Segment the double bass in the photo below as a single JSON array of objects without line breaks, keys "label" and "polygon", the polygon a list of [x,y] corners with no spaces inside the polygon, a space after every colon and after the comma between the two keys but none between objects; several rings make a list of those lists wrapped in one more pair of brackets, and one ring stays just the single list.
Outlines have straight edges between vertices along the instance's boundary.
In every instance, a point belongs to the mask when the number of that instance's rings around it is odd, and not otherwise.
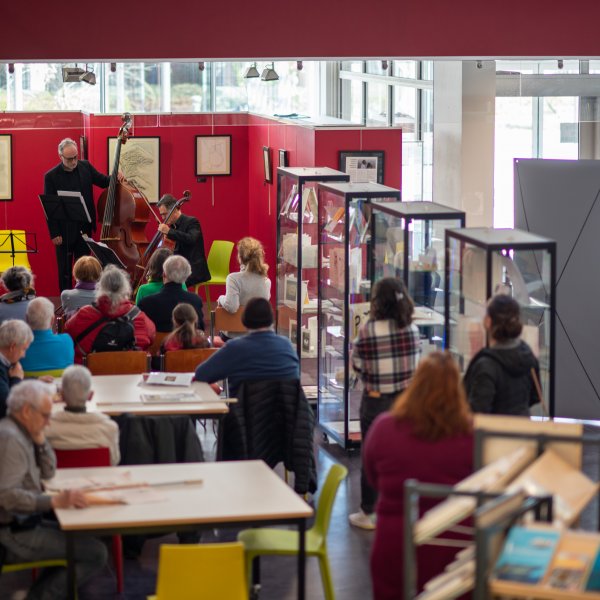
[{"label": "double bass", "polygon": [[117,178],[122,144],[126,144],[132,123],[130,113],[125,113],[122,117],[123,123],[120,128],[117,140],[113,167],[108,188],[101,195],[98,201],[98,217],[101,224],[100,242],[104,243],[114,251],[123,263],[132,280],[135,280],[136,268],[143,253],[148,244],[145,229],[150,217],[151,210],[148,201],[140,190],[129,182],[118,182]]}]

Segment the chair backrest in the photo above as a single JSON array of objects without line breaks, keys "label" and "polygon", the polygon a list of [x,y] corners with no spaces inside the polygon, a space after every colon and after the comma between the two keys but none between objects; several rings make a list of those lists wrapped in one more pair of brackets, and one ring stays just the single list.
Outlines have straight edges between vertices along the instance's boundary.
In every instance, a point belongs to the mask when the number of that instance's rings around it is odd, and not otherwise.
[{"label": "chair backrest", "polygon": [[93,375],[139,374],[150,370],[150,355],[145,351],[140,350],[138,351],[133,350],[131,351],[99,352],[91,353],[84,357],[84,365],[90,370]]},{"label": "chair backrest", "polygon": [[187,349],[183,350],[169,351],[161,356],[163,370],[169,372],[191,372],[195,371],[196,367],[207,359],[219,349],[215,348],[200,348],[198,349]]},{"label": "chair backrest", "polygon": [[100,447],[96,448],[70,449],[55,449],[57,464],[57,468],[101,467],[106,466],[110,466],[110,452],[108,447]]},{"label": "chair backrest", "polygon": [[156,332],[154,341],[152,343],[146,350],[151,356],[157,356],[160,354],[161,344],[171,332]]},{"label": "chair backrest", "polygon": [[220,331],[225,331],[235,333],[242,333],[248,331],[242,322],[242,317],[245,307],[241,306],[235,313],[230,313],[220,306],[217,306],[215,310],[211,312],[211,335],[213,336],[218,335]]},{"label": "chair backrest", "polygon": [[244,547],[241,542],[223,543],[190,545],[161,545],[160,550],[156,594],[156,600],[212,600],[219,598],[230,600],[248,600],[248,591],[245,574]]},{"label": "chair backrest", "polygon": [[338,463],[334,463],[330,469],[321,490],[318,503],[315,520],[312,530],[323,537],[325,539],[328,531],[334,502],[339,486],[346,477],[348,473],[348,469],[344,466]]},{"label": "chair backrest", "polygon": [[225,279],[229,272],[230,260],[234,245],[232,241],[214,240],[211,245],[207,259],[208,267],[212,278]]},{"label": "chair backrest", "polygon": [[[24,266],[31,271],[31,268],[27,253],[26,234],[25,230],[0,230],[0,273],[13,266],[13,259],[11,255],[13,247],[15,251],[14,261],[14,265]],[[11,233],[13,234],[11,243]]]}]

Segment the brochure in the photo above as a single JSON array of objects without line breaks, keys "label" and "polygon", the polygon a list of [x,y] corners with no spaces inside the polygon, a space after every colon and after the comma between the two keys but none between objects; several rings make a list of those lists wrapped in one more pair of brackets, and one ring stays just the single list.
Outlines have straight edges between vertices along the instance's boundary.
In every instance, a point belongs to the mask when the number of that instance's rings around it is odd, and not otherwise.
[{"label": "brochure", "polygon": [[190,386],[194,377],[194,373],[157,372],[150,372],[144,383],[151,385],[184,386]]}]

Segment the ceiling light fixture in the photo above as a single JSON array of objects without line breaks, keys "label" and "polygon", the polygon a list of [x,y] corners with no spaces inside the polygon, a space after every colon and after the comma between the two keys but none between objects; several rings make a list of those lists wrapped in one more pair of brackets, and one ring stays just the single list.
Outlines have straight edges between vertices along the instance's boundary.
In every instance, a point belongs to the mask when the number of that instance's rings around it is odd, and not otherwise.
[{"label": "ceiling light fixture", "polygon": [[298,62],[297,60],[297,70],[299,71],[303,70],[303,61],[299,60]]},{"label": "ceiling light fixture", "polygon": [[382,59],[381,64],[383,70],[388,70],[389,64],[388,60],[383,60]]},{"label": "ceiling light fixture", "polygon": [[558,59],[558,69],[563,69],[564,67],[564,63],[563,59]]},{"label": "ceiling light fixture", "polygon": [[15,64],[13,63],[9,63],[8,66],[8,70],[9,74],[14,74],[15,70]]},{"label": "ceiling light fixture", "polygon": [[62,74],[63,82],[84,82],[92,85],[96,85],[96,76],[92,70],[86,65],[85,69],[76,66],[74,67],[62,66]]},{"label": "ceiling light fixture", "polygon": [[270,65],[266,65],[261,75],[261,81],[275,81],[280,79],[274,68],[274,61]]},{"label": "ceiling light fixture", "polygon": [[243,77],[247,79],[250,78],[256,78],[260,77],[260,73],[257,69],[257,64],[255,61],[251,66],[246,69],[243,75]]},{"label": "ceiling light fixture", "polygon": [[113,74],[114,73],[117,71],[117,63],[115,62],[111,62],[110,65],[110,70]]},{"label": "ceiling light fixture", "polygon": [[198,64],[198,68],[200,72],[201,72],[205,70],[205,62],[201,61]]}]

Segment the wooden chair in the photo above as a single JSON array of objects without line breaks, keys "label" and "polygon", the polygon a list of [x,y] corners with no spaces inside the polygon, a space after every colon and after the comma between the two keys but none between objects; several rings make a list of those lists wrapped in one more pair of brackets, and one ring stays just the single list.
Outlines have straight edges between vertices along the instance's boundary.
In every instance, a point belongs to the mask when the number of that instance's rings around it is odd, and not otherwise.
[{"label": "wooden chair", "polygon": [[145,351],[133,351],[97,352],[91,353],[84,357],[84,365],[91,371],[92,375],[136,374],[146,372],[150,370],[150,355]]},{"label": "wooden chair", "polygon": [[[88,448],[63,450],[59,449],[55,449],[58,468],[100,467],[111,466],[110,459],[110,452],[108,447],[99,447],[97,448]],[[117,581],[117,590],[119,594],[123,593],[124,586],[123,563],[122,540],[121,535],[114,535],[112,539],[113,543],[113,558]]]},{"label": "wooden chair", "polygon": [[152,356],[159,356],[161,353],[161,347],[162,343],[171,332],[156,332],[154,342],[145,350]]},{"label": "wooden chair", "polygon": [[215,310],[211,312],[211,337],[218,335],[220,331],[226,331],[234,333],[243,333],[247,331],[246,327],[242,324],[242,317],[245,307],[241,306],[235,313],[230,313],[220,306],[217,306]]},{"label": "wooden chair", "polygon": [[215,348],[200,348],[198,349],[192,349],[169,351],[161,355],[161,360],[162,370],[168,372],[191,372],[195,371],[196,367],[207,359],[219,349]]}]

